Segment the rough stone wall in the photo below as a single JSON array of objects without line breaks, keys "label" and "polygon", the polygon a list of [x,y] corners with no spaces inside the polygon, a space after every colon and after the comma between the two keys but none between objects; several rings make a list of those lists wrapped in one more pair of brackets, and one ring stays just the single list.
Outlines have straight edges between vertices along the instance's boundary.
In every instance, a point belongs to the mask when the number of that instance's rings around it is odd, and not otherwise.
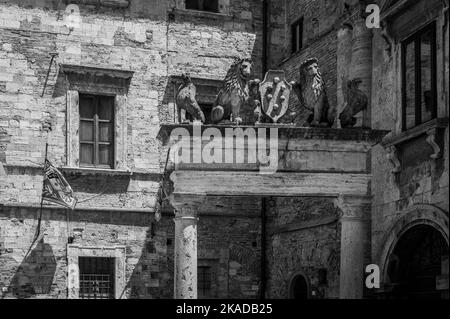
[{"label": "rough stone wall", "polygon": [[[130,1],[120,0],[107,2],[78,1],[80,20],[73,19],[63,2],[55,0],[0,1],[0,262],[3,276],[0,281],[7,297],[30,296],[65,298],[67,283],[65,258],[67,241],[65,209],[44,209],[43,224],[48,234],[35,250],[44,251],[47,259],[39,260],[40,253],[34,253],[31,260],[23,260],[36,226],[42,185],[42,166],[46,140],[49,160],[58,167],[66,166],[66,80],[60,71],[60,64],[65,64],[134,71],[126,98],[127,111],[126,166],[133,174],[70,173],[63,170],[79,201],[69,227],[69,233],[82,234],[74,239],[84,245],[127,245],[127,287],[124,298],[171,298],[173,293],[173,221],[169,218],[151,226],[158,188],[167,153],[160,145],[157,135],[161,123],[173,123],[175,116],[173,104],[174,92],[171,77],[188,71],[193,77],[222,81],[235,57],[253,57],[255,77],[261,78],[262,22],[261,2],[256,0],[223,2],[228,6],[226,14],[200,14],[185,10],[171,10],[176,7],[175,1],[144,0]],[[250,222],[254,218],[244,215],[235,219],[208,217],[202,218],[199,227],[201,235],[218,245],[199,249],[204,258],[220,259],[224,248],[230,257],[229,272],[221,273],[221,277],[230,275],[228,296],[255,297],[258,292],[257,275],[244,259],[244,252],[256,257],[258,247],[253,247],[259,224]],[[19,273],[32,271],[39,264],[44,265],[45,282]],[[237,227],[229,226],[228,233],[217,232],[221,224],[236,220]],[[50,69],[47,85],[43,90],[52,52],[59,53]],[[241,206],[231,202],[222,209],[231,212]],[[107,211],[108,208],[126,208],[129,212]],[[106,209],[106,211],[90,211],[92,207]],[[52,272],[56,275],[51,283],[49,276]],[[230,234],[227,244],[221,240]],[[33,294],[28,289],[37,286]],[[143,213],[132,212],[139,208]]]},{"label": "rough stone wall", "polygon": [[170,218],[164,219],[159,224],[152,224],[152,218],[149,214],[135,213],[74,211],[67,214],[65,210],[43,209],[41,230],[44,234],[43,240],[31,246],[37,226],[38,209],[22,208],[1,208],[0,213],[0,282],[2,298],[67,298],[67,252],[68,236],[73,237],[73,244],[79,244],[90,247],[114,246],[118,245],[126,247],[126,290],[118,293],[124,298],[172,298],[173,274],[169,266],[170,257],[169,252],[171,248],[167,244],[167,238],[173,235],[167,230],[172,227]]},{"label": "rough stone wall", "polygon": [[[306,277],[308,284],[310,298],[338,298],[339,294],[340,227],[338,220],[338,213],[332,202],[319,198],[275,198],[273,206],[268,208],[268,223],[271,228],[268,247],[268,294],[270,298],[290,298],[291,283],[294,276],[300,274]],[[322,270],[326,270],[326,277],[321,279]],[[293,229],[287,230],[288,225],[296,225]]]},{"label": "rough stone wall", "polygon": [[[400,218],[404,217],[409,209],[417,205],[422,204],[440,208],[448,217],[449,207],[448,192],[449,152],[449,132],[448,127],[439,135],[444,139],[438,142],[442,148],[442,157],[436,161],[429,157],[433,152],[431,146],[425,142],[426,135],[409,141],[401,146],[399,150],[401,165],[401,172],[397,174],[391,172],[393,165],[387,158],[387,151],[381,146],[375,146],[372,152],[372,168],[373,172],[372,191],[373,195],[372,216],[372,255],[374,262],[382,262],[378,257],[385,244],[384,239],[388,232]],[[390,52],[388,45],[382,37],[379,30],[374,30],[373,45],[373,78],[372,101],[372,128],[392,131],[390,137],[401,133],[401,106],[400,65],[400,46],[398,38],[393,38],[394,42]],[[438,69],[438,117],[448,117],[448,71],[449,67],[448,50],[443,55],[443,49],[448,47],[448,14],[446,28],[442,28],[442,16],[437,19],[437,36],[438,42],[437,51]],[[418,18],[420,14],[413,7],[406,11],[402,20],[411,22],[410,29],[419,27],[425,21]],[[424,1],[417,4],[431,7],[431,2]],[[392,35],[396,33],[397,29],[392,29]],[[431,13],[428,18],[434,18]],[[426,12],[420,8],[419,12]]]},{"label": "rough stone wall", "polygon": [[[27,253],[31,246],[38,222],[39,209],[1,207],[0,214],[0,287],[3,298],[67,298],[67,249],[68,237],[73,237],[72,244],[88,247],[97,247],[126,246],[126,277],[125,290],[118,293],[124,298],[173,298],[173,272],[174,240],[172,215],[165,215],[161,221],[155,222],[152,215],[147,213],[75,211],[68,214],[65,210],[55,209],[43,209],[41,229],[44,234],[43,241],[38,243]],[[260,274],[260,205],[256,199],[215,198],[206,200],[199,213],[198,237],[199,247],[198,252],[199,264],[210,262],[217,267],[217,271],[212,279],[215,284],[211,298],[255,298],[259,296]]]}]

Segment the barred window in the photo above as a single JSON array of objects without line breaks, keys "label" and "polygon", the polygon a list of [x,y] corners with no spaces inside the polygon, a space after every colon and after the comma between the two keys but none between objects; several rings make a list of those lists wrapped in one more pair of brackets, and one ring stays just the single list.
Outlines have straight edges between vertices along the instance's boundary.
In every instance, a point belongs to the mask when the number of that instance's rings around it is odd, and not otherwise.
[{"label": "barred window", "polygon": [[79,257],[79,274],[80,288],[79,297],[82,299],[114,299],[114,286],[115,276],[114,272],[115,266],[115,258],[95,257]]},{"label": "barred window", "polygon": [[201,298],[207,298],[210,296],[212,284],[211,286],[212,279],[212,276],[211,267],[207,266],[199,266],[198,269],[198,297]]},{"label": "barred window", "polygon": [[79,135],[80,139],[80,162],[81,166],[88,166],[109,168],[113,168],[114,148],[114,96],[107,96],[80,94],[79,99],[80,121]]}]

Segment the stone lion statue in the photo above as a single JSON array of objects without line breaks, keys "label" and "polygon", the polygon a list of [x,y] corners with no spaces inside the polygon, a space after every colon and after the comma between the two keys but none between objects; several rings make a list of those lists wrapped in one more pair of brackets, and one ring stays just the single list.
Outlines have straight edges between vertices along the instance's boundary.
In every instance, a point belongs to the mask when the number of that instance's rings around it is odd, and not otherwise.
[{"label": "stone lion statue", "polygon": [[300,78],[298,82],[293,82],[293,88],[299,99],[301,107],[303,107],[313,112],[313,114],[309,117],[308,122],[312,127],[331,127],[333,126],[336,113],[335,109],[330,107],[326,91],[326,85],[321,75],[318,65],[318,60],[314,58],[307,60],[300,65]]},{"label": "stone lion statue", "polygon": [[211,122],[215,124],[225,121],[230,121],[239,125],[242,121],[240,114],[240,109],[249,99],[249,89],[248,85],[252,69],[252,62],[248,59],[241,59],[235,61],[228,72],[225,78],[223,87],[220,90],[212,109],[211,116]]},{"label": "stone lion statue", "polygon": [[183,82],[178,89],[176,95],[176,103],[180,117],[180,122],[182,123],[187,121],[185,114],[183,114],[182,110],[188,112],[191,116],[192,120],[198,120],[204,123],[205,121],[205,117],[203,112],[198,104],[196,100],[196,88],[189,75],[190,74],[183,74],[182,77]]},{"label": "stone lion statue", "polygon": [[352,127],[356,124],[357,120],[354,116],[361,111],[367,108],[368,104],[368,99],[365,93],[359,89],[359,85],[362,81],[357,78],[352,80],[346,81],[346,85],[342,88],[345,101],[345,106],[342,112],[340,113],[339,118],[342,128],[347,128]]}]

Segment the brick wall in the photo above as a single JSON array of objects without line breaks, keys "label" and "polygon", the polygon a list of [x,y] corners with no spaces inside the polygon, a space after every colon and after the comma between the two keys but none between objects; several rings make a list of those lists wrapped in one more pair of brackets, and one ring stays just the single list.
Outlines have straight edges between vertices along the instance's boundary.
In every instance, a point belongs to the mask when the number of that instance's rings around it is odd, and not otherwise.
[{"label": "brick wall", "polygon": [[[272,63],[278,64],[286,73],[287,79],[291,81],[299,79],[299,68],[301,63],[307,59],[315,57],[319,60],[319,67],[324,80],[327,86],[327,93],[331,107],[335,107],[337,102],[336,48],[337,49],[335,24],[339,17],[343,4],[338,1],[293,0],[291,1],[275,1],[279,8],[283,8],[285,10],[272,10],[272,22],[276,27],[272,35],[272,47],[276,47],[271,52]],[[300,18],[304,18],[303,27],[303,47],[299,52],[291,53],[291,35],[290,26]],[[300,125],[305,125],[310,112],[302,108],[299,118],[295,121]],[[294,93],[290,101],[290,107],[293,108],[298,105],[298,100]],[[280,43],[279,35],[283,33],[283,43]],[[290,117],[286,117],[285,121],[291,121]],[[284,21],[284,30],[282,27],[281,21]]]}]

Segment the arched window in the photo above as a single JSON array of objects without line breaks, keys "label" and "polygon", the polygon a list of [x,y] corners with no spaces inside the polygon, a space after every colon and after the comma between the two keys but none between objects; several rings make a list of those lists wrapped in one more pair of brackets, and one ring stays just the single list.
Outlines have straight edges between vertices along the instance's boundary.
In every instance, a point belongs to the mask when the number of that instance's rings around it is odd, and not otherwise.
[{"label": "arched window", "polygon": [[291,299],[308,299],[309,296],[308,285],[306,278],[302,275],[299,274],[294,277],[291,282],[290,295]]}]

